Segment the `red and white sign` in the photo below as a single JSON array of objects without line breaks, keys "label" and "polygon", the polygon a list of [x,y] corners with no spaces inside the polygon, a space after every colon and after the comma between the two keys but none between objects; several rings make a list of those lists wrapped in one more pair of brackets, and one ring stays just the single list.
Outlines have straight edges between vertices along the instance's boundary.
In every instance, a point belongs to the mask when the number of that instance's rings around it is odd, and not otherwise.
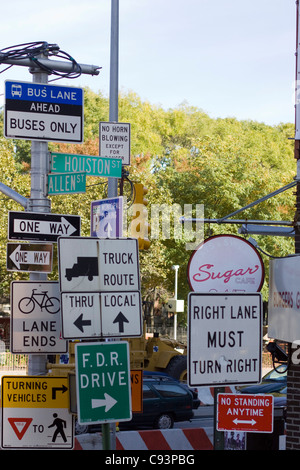
[{"label": "red and white sign", "polygon": [[233,235],[216,235],[205,240],[192,254],[188,264],[188,280],[191,290],[197,292],[257,292],[261,290],[264,280],[264,267],[262,259],[255,247],[248,241],[240,237]]},{"label": "red and white sign", "polygon": [[234,431],[272,433],[273,431],[273,401],[274,397],[271,395],[228,394],[218,394],[217,409],[217,430],[222,431]]}]

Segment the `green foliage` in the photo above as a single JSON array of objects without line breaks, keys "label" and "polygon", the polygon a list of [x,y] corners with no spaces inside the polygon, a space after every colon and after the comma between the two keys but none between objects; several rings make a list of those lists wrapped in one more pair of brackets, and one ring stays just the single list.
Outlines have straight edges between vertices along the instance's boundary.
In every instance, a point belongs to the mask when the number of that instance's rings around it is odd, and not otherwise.
[{"label": "green foliage", "polygon": [[[128,224],[130,220],[130,208],[132,201],[132,182],[141,182],[148,187],[149,217],[154,204],[166,204],[170,207],[177,203],[183,212],[184,204],[192,204],[194,216],[196,204],[204,204],[204,218],[218,219],[225,216],[247,205],[293,181],[295,175],[296,165],[293,154],[294,125],[289,123],[271,126],[253,121],[239,121],[233,118],[223,119],[212,119],[200,109],[184,103],[175,109],[166,110],[143,101],[133,92],[119,94],[119,121],[131,123],[131,164],[128,168],[128,178],[124,180],[123,190],[128,202]],[[186,249],[187,236],[183,231],[183,238],[176,238],[173,228],[170,237],[153,239],[150,250],[140,253],[142,288],[143,298],[151,298],[158,293],[163,301],[174,295],[174,272],[171,265],[179,265],[178,298],[186,300],[189,289],[186,273],[187,265],[192,252]],[[49,143],[49,148],[57,151],[84,154],[97,155],[99,146],[99,121],[109,121],[109,99],[86,88],[84,101],[85,123],[84,131],[85,143],[81,145],[73,145]],[[30,142],[11,142],[1,139],[0,165],[1,169],[1,181],[29,198],[30,190],[29,174],[25,171],[30,164]],[[107,197],[107,179],[88,177],[86,194],[51,196],[52,213],[79,214],[82,219],[82,236],[90,236],[90,201]],[[294,220],[295,198],[293,190],[288,190],[237,215],[238,219],[283,220]],[[9,296],[9,280],[23,275],[7,273],[5,266],[7,235],[7,210],[22,210],[13,202],[2,196],[1,200],[0,259],[1,290],[0,295],[5,297]],[[274,256],[283,256],[294,251],[293,240],[283,237],[263,237],[256,237],[264,251]],[[204,226],[205,237],[221,233],[237,233],[239,226],[226,224],[219,225],[211,223]],[[266,300],[268,295],[268,278],[262,291]],[[267,274],[269,256],[263,255]],[[55,266],[50,278],[57,278],[57,266]],[[180,315],[178,320],[185,323],[185,315]],[[176,215],[171,221],[176,223]]]}]

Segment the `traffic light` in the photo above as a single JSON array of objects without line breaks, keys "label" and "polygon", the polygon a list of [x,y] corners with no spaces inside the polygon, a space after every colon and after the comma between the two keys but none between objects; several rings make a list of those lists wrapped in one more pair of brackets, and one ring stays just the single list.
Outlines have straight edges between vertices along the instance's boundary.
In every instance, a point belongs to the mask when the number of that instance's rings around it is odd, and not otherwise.
[{"label": "traffic light", "polygon": [[144,197],[148,192],[148,188],[144,187],[142,183],[135,183],[134,186],[133,217],[131,224],[131,236],[138,239],[139,249],[142,250],[148,250],[150,247],[150,242],[148,238],[150,230],[150,226],[148,223],[148,209],[147,211],[148,200]]}]

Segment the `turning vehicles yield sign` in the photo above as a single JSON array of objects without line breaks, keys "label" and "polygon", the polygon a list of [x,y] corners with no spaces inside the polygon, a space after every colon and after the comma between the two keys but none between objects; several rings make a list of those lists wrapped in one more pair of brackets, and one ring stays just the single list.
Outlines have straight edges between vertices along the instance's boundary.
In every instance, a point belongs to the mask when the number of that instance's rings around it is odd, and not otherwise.
[{"label": "turning vehicles yield sign", "polygon": [[67,377],[16,376],[7,376],[2,378],[2,423],[1,444],[2,448],[60,449],[72,449],[74,440],[73,429],[73,418],[69,411],[69,385]]}]

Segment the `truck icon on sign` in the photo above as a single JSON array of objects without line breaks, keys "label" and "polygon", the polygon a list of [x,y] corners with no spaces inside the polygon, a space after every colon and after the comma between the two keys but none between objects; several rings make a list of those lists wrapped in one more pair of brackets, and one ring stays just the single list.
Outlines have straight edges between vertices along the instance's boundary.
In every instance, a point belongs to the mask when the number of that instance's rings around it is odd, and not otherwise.
[{"label": "truck icon on sign", "polygon": [[66,277],[68,281],[71,281],[73,277],[86,276],[90,282],[92,281],[94,276],[98,276],[98,257],[77,257],[77,263],[74,264],[72,268],[66,268],[66,273],[65,277]]}]

